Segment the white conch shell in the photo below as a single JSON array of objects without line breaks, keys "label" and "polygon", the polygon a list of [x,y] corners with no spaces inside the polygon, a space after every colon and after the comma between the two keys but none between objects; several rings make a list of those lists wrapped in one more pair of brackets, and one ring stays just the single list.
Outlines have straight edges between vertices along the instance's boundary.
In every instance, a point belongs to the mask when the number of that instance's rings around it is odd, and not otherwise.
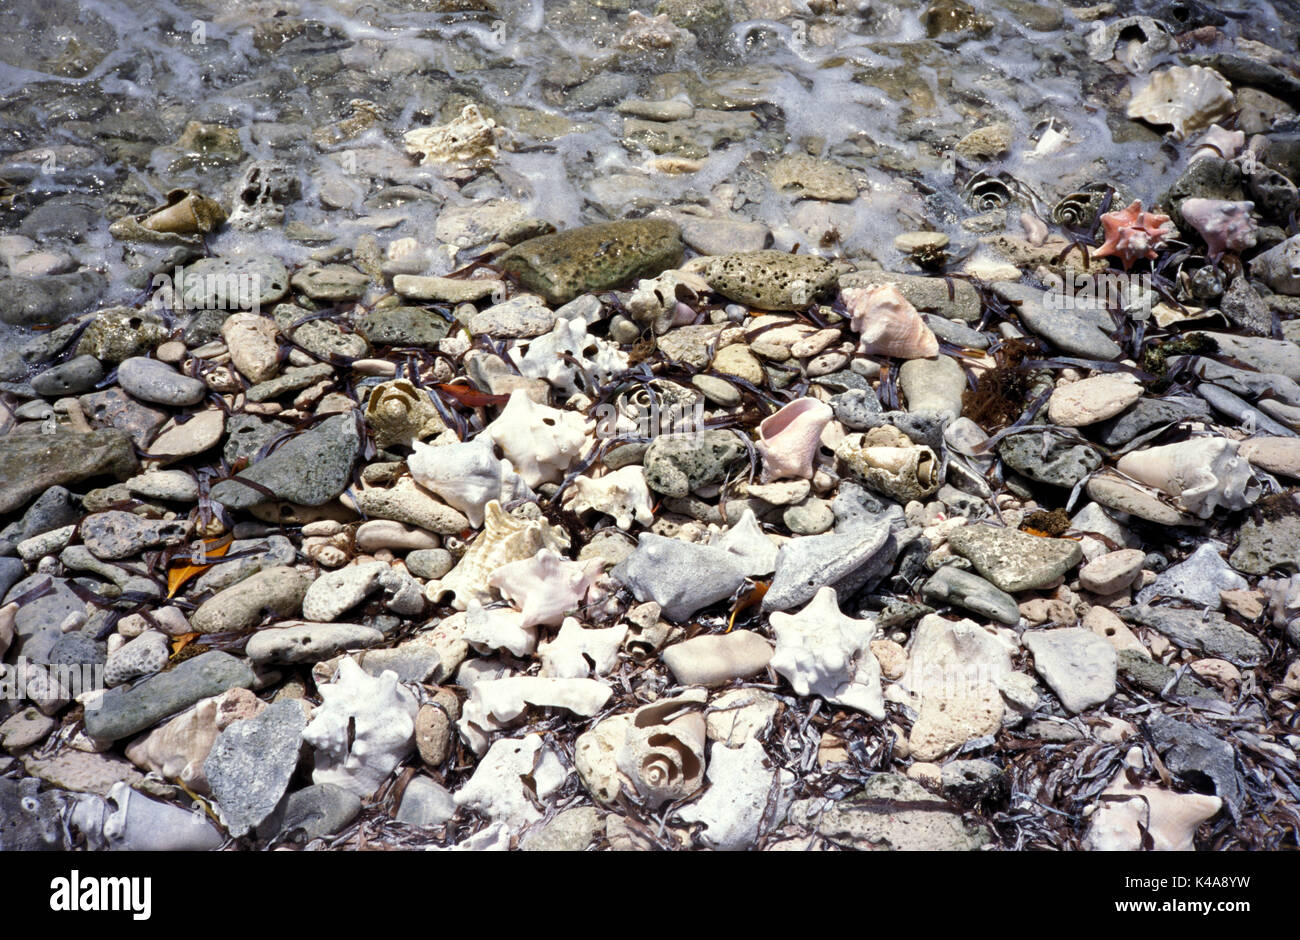
[{"label": "white conch shell", "polygon": [[1284,241],[1255,257],[1251,262],[1251,274],[1263,281],[1275,292],[1300,297],[1300,235],[1294,235]]},{"label": "white conch shell", "polygon": [[634,522],[647,527],[653,522],[653,504],[642,466],[633,464],[599,477],[578,476],[563,493],[562,501],[566,508],[579,515],[588,511],[597,511],[613,517],[619,529],[628,530]]},{"label": "white conch shell", "polygon": [[235,721],[255,717],[267,706],[249,690],[237,687],[217,696],[205,698],[144,736],[137,739],[126,748],[125,756],[138,767],[184,785],[195,793],[206,795],[209,791],[204,764],[219,733]]},{"label": "white conch shell", "polygon": [[475,753],[481,755],[487,747],[488,735],[504,728],[524,714],[530,706],[564,708],[584,717],[592,717],[604,706],[613,692],[612,688],[597,680],[585,678],[550,678],[526,676],[515,676],[501,679],[481,679],[474,683],[457,725],[462,737]]},{"label": "white conch shell", "polygon": [[639,323],[650,324],[655,334],[661,334],[672,326],[679,311],[679,293],[684,294],[692,304],[695,297],[707,295],[710,291],[709,283],[698,274],[681,270],[667,270],[652,279],[641,279],[625,302],[626,309],[633,320]]},{"label": "white conch shell", "polygon": [[738,521],[728,529],[713,531],[707,543],[711,547],[721,548],[736,556],[745,573],[751,577],[767,575],[775,571],[779,547],[760,527],[753,509],[747,508]]},{"label": "white conch shell", "polygon": [[323,703],[314,710],[312,719],[302,733],[303,740],[315,748],[314,784],[337,784],[365,799],[372,797],[388,776],[414,748],[414,718],[420,707],[414,695],[400,683],[395,672],[386,669],[379,677],[371,677],[349,656],[340,661],[334,682],[318,686]]},{"label": "white conch shell", "polygon": [[809,479],[813,476],[815,456],[820,443],[822,433],[834,415],[830,406],[814,398],[801,398],[789,403],[758,424],[758,441],[754,445],[763,461],[762,482],[791,478]]},{"label": "white conch shell", "polygon": [[559,483],[569,467],[578,459],[594,428],[594,422],[577,412],[563,411],[533,402],[523,389],[515,389],[499,417],[484,429],[483,434],[493,440],[528,485],[535,488],[543,483]]},{"label": "white conch shell", "polygon": [[884,425],[864,433],[846,436],[836,448],[836,456],[859,475],[868,487],[902,503],[922,498],[937,491],[942,483],[939,477],[939,459],[930,447],[916,444],[892,426]]},{"label": "white conch shell", "polygon": [[567,678],[586,678],[592,673],[603,676],[617,664],[618,655],[629,629],[627,624],[601,629],[584,629],[574,617],[565,618],[556,640],[542,643],[538,651],[542,664],[539,674],[544,677]]},{"label": "white conch shell", "polygon": [[[629,368],[628,356],[612,343],[588,334],[588,325],[583,319],[566,319],[560,318],[550,332],[528,341],[526,353],[519,354],[520,343],[509,354],[523,376],[543,379],[570,397],[579,390],[579,383],[588,394],[596,394],[597,387],[605,385],[610,377]],[[566,361],[562,353],[571,354],[573,361]]]},{"label": "white conch shell", "polygon": [[886,356],[905,359],[930,358],[939,355],[938,340],[915,308],[893,284],[882,284],[866,288],[846,288],[841,292],[851,317],[851,328],[860,335],[859,354]]},{"label": "white conch shell", "polygon": [[1231,86],[1217,71],[1203,66],[1180,67],[1176,66],[1152,74],[1144,85],[1132,95],[1127,108],[1127,116],[1132,119],[1142,119],[1157,125],[1172,125],[1176,138],[1183,139],[1188,134],[1227,117],[1234,108],[1235,100]]},{"label": "white conch shell", "polygon": [[1113,58],[1135,74],[1145,72],[1156,57],[1174,48],[1175,42],[1168,28],[1158,21],[1148,16],[1127,16],[1105,23],[1098,23],[1087,37],[1088,56],[1094,61],[1103,62]]},{"label": "white conch shell", "polygon": [[524,624],[524,615],[518,611],[506,608],[485,608],[472,601],[465,615],[465,626],[461,638],[480,652],[488,653],[504,649],[518,657],[529,657],[537,648],[538,634],[536,627]]},{"label": "white conch shell", "polygon": [[421,486],[442,498],[447,504],[463,513],[474,528],[483,526],[485,504],[493,499],[505,503],[521,498],[532,498],[534,494],[509,463],[497,457],[491,440],[483,435],[469,442],[434,445],[414,442],[414,453],[406,462],[411,475]]},{"label": "white conch shell", "polygon": [[1211,156],[1227,160],[1234,159],[1245,146],[1246,136],[1243,131],[1231,131],[1217,124],[1213,124],[1199,139],[1196,149],[1188,160],[1189,165],[1199,159]]},{"label": "white conch shell", "polygon": [[[1198,826],[1218,813],[1222,806],[1221,797],[1194,793],[1178,793],[1152,784],[1136,785],[1127,780],[1127,768],[1121,768],[1101,797],[1132,796],[1127,800],[1103,799],[1094,804],[1084,842],[1084,848],[1094,851],[1141,851],[1143,830],[1151,835],[1153,851],[1194,851],[1194,836]],[[1134,747],[1127,762],[1141,766],[1140,751]]]},{"label": "white conch shell", "polygon": [[1216,509],[1237,510],[1250,506],[1259,498],[1261,491],[1249,461],[1237,455],[1238,444],[1225,438],[1204,437],[1173,444],[1153,447],[1123,455],[1116,464],[1116,468],[1136,481],[1155,488],[1174,498],[1179,507],[1204,519],[1209,519]]},{"label": "white conch shell", "polygon": [[570,773],[556,752],[545,744],[541,734],[530,734],[520,739],[503,739],[495,742],[479,762],[472,777],[452,796],[456,805],[478,812],[510,830],[521,828],[542,819],[542,813],[535,804],[543,803],[559,790]]},{"label": "white conch shell", "polygon": [[674,698],[662,699],[637,709],[632,715],[623,744],[615,758],[620,771],[649,807],[657,808],[665,803],[688,798],[700,788],[704,780],[706,723],[703,711],[706,695],[698,689]]},{"label": "white conch shell", "polygon": [[570,541],[566,530],[551,525],[541,518],[523,519],[505,512],[500,503],[494,500],[488,502],[484,511],[484,530],[475,539],[454,569],[440,581],[431,581],[426,591],[426,598],[436,603],[447,592],[453,593],[453,607],[464,611],[472,600],[486,605],[493,600],[488,578],[499,568],[509,563],[531,558],[544,548],[563,551],[568,549]]},{"label": "white conch shell", "polygon": [[824,586],[797,615],[774,611],[769,619],[777,644],[770,664],[789,681],[797,695],[818,695],[832,703],[860,710],[879,720],[885,717],[880,665],[869,646],[877,628],[873,620],[853,620],[840,611],[836,590]]},{"label": "white conch shell", "polygon": [[538,625],[559,625],[567,614],[574,612],[582,605],[588,590],[601,573],[603,563],[597,559],[580,562],[568,560],[553,550],[544,548],[531,558],[513,562],[497,569],[489,578],[489,585],[499,590],[504,598],[523,612],[522,626],[526,628]]}]

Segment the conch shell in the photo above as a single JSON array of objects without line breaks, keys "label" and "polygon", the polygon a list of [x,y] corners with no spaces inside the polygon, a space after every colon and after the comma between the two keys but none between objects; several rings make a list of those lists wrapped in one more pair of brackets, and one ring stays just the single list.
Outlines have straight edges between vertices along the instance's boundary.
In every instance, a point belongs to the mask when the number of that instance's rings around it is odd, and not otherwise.
[{"label": "conch shell", "polygon": [[813,398],[802,398],[788,404],[759,424],[757,441],[755,447],[763,461],[762,482],[793,478],[809,479],[813,476],[815,456],[820,443],[822,433],[834,415],[832,409],[825,403]]},{"label": "conch shell", "polygon": [[622,789],[637,795],[652,809],[691,796],[701,787],[704,778],[706,726],[703,710],[708,694],[702,689],[691,689],[676,697],[660,700],[640,708],[631,714],[610,717],[579,737],[575,746],[575,763],[583,783],[597,800],[604,803],[614,803]]},{"label": "conch shell", "polygon": [[1102,214],[1101,219],[1105,235],[1104,243],[1092,253],[1095,258],[1118,256],[1127,271],[1135,261],[1144,258],[1153,260],[1158,257],[1156,249],[1174,232],[1173,223],[1167,215],[1142,211],[1140,200],[1134,200],[1126,209]]},{"label": "conch shell", "polygon": [[863,711],[881,721],[885,716],[880,664],[869,647],[877,626],[873,620],[854,620],[841,613],[835,588],[822,587],[806,607],[797,614],[774,612],[769,617],[777,643],[770,665],[788,680],[797,695],[818,695],[830,702]]},{"label": "conch shell", "polygon": [[869,488],[902,503],[925,497],[937,491],[941,483],[939,476],[940,460],[929,446],[916,444],[898,429],[884,424],[865,433],[846,436],[836,448],[836,456],[858,474]]},{"label": "conch shell", "polygon": [[1153,487],[1174,498],[1179,507],[1204,519],[1209,519],[1216,509],[1237,510],[1250,506],[1259,498],[1261,491],[1248,460],[1238,455],[1238,444],[1225,438],[1204,437],[1173,444],[1128,453],[1119,459],[1115,468],[1137,481]]},{"label": "conch shell", "polygon": [[1284,241],[1255,257],[1251,263],[1251,271],[1254,276],[1262,280],[1275,292],[1300,297],[1300,235],[1294,235]]},{"label": "conch shell", "polygon": [[1196,198],[1188,198],[1181,203],[1180,211],[1185,221],[1200,234],[1206,242],[1209,260],[1216,260],[1227,251],[1238,252],[1254,247],[1256,240],[1256,224],[1250,214],[1254,207],[1254,202]]},{"label": "conch shell", "polygon": [[600,575],[603,563],[595,558],[584,562],[570,561],[553,550],[544,548],[532,557],[501,566],[488,579],[489,585],[499,590],[503,596],[522,612],[524,629],[541,625],[559,626],[566,615],[575,611],[582,605],[588,590]]},{"label": "conch shell", "polygon": [[570,397],[577,392],[580,384],[587,393],[596,394],[598,389],[590,387],[592,382],[602,387],[614,374],[627,370],[629,363],[627,356],[613,343],[588,334],[588,326],[585,320],[560,318],[549,332],[531,340],[524,355],[512,350],[511,356],[523,377],[543,379]]},{"label": "conch shell", "polygon": [[545,521],[534,504],[524,504],[533,510],[536,518],[522,518],[506,513],[499,502],[492,500],[485,507],[485,526],[453,570],[440,581],[430,581],[425,597],[436,604],[447,593],[453,594],[452,606],[459,610],[466,610],[470,601],[488,604],[493,600],[489,580],[496,570],[509,563],[531,558],[544,548],[562,551],[569,549],[570,540],[566,531]]},{"label": "conch shell", "polygon": [[523,389],[515,389],[500,416],[483,430],[483,434],[492,440],[516,469],[527,485],[534,488],[544,483],[559,483],[570,466],[577,460],[594,428],[594,422],[576,412],[564,411],[535,403]]},{"label": "conch shell", "polygon": [[1228,117],[1234,107],[1235,101],[1231,86],[1217,71],[1203,66],[1179,67],[1175,66],[1153,74],[1145,85],[1134,93],[1127,107],[1127,116],[1132,119],[1141,119],[1157,125],[1171,125],[1177,139],[1184,139],[1188,134]]},{"label": "conch shell", "polygon": [[586,476],[577,477],[563,494],[562,501],[566,508],[579,515],[589,511],[597,511],[613,517],[618,527],[626,532],[634,522],[648,527],[653,520],[651,495],[645,480],[643,466],[630,465],[597,478]]},{"label": "conch shell", "polygon": [[435,435],[446,427],[428,396],[408,380],[394,380],[376,385],[370,393],[365,412],[366,422],[371,428],[376,446],[383,448],[398,444],[410,447],[413,441]]},{"label": "conch shell", "polygon": [[893,284],[882,284],[866,288],[845,288],[841,293],[851,315],[851,328],[860,334],[859,354],[887,356],[904,359],[929,358],[938,355],[939,349],[937,338],[914,307]]},{"label": "conch shell", "polygon": [[531,498],[534,494],[509,464],[497,457],[491,439],[479,435],[473,441],[434,446],[416,441],[412,445],[415,452],[407,461],[408,470],[418,484],[442,498],[447,504],[463,513],[475,529],[483,525],[485,504],[492,500],[507,502],[519,498]]}]

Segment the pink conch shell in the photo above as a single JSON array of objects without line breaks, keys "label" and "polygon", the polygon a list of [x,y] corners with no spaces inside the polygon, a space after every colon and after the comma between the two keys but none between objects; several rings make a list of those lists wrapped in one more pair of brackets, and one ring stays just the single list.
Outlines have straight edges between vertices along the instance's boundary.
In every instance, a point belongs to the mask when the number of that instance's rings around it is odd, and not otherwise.
[{"label": "pink conch shell", "polygon": [[894,285],[884,284],[865,288],[846,288],[841,292],[851,317],[851,328],[860,334],[859,354],[880,355],[906,359],[935,357],[939,352],[938,340],[914,307]]},{"label": "pink conch shell", "polygon": [[1189,164],[1203,157],[1213,156],[1228,160],[1234,159],[1245,146],[1246,136],[1243,131],[1230,131],[1215,123],[1202,135],[1195,150],[1189,160]]},{"label": "pink conch shell", "polygon": [[756,447],[763,461],[762,483],[791,478],[809,479],[813,476],[815,455],[819,446],[822,433],[833,416],[832,409],[824,403],[812,398],[802,398],[788,404],[759,424]]},{"label": "pink conch shell", "polygon": [[1126,210],[1103,213],[1101,220],[1105,234],[1105,240],[1102,246],[1093,252],[1093,257],[1100,258],[1114,255],[1120,258],[1126,270],[1136,261],[1142,258],[1154,260],[1157,256],[1157,249],[1174,231],[1174,226],[1167,215],[1142,211],[1140,200],[1135,200]]},{"label": "pink conch shell", "polygon": [[1254,208],[1254,202],[1196,198],[1188,198],[1181,205],[1180,210],[1187,223],[1201,235],[1207,244],[1209,261],[1216,260],[1227,251],[1238,252],[1254,247],[1256,240],[1256,224],[1250,213]]},{"label": "pink conch shell", "polygon": [[507,564],[497,569],[489,579],[489,585],[499,590],[504,597],[523,612],[523,628],[539,625],[560,625],[567,614],[573,613],[582,605],[588,590],[601,573],[602,563],[595,559],[584,562],[569,561],[551,549],[543,549],[531,558]]},{"label": "pink conch shell", "polygon": [[1123,455],[1116,464],[1117,469],[1140,483],[1153,487],[1175,498],[1179,507],[1204,519],[1210,518],[1216,508],[1234,510],[1246,508],[1257,500],[1261,492],[1249,462],[1237,454],[1238,444],[1225,438],[1204,437],[1173,444],[1153,447]]}]

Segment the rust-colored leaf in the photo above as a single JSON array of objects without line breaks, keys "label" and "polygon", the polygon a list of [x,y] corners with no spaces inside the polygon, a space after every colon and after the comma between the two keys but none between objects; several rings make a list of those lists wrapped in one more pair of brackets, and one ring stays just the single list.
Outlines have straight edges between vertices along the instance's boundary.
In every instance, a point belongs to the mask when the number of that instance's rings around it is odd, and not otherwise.
[{"label": "rust-colored leaf", "polygon": [[760,604],[770,586],[770,582],[757,582],[754,587],[744,594],[736,601],[729,618],[727,632],[731,632],[738,616],[742,613]]},{"label": "rust-colored leaf", "polygon": [[191,632],[174,637],[171,643],[173,657],[178,654],[201,635],[199,632]]},{"label": "rust-colored leaf", "polygon": [[[172,598],[183,585],[193,578],[210,568],[211,564],[195,564],[190,561],[168,568],[168,598]],[[233,542],[233,535],[222,538],[204,540],[204,557],[220,557],[226,553]]]},{"label": "rust-colored leaf", "polygon": [[509,396],[489,394],[465,385],[442,383],[433,386],[440,392],[453,398],[460,404],[473,408],[480,407],[505,405],[509,400]]}]

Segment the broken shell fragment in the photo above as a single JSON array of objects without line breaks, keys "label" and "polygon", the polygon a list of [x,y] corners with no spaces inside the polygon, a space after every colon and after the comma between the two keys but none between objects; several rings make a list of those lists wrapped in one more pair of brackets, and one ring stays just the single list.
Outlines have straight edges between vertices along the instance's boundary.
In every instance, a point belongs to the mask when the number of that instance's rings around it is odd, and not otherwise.
[{"label": "broken shell fragment", "polygon": [[410,447],[414,441],[426,438],[445,430],[445,425],[427,394],[407,380],[395,380],[375,385],[368,399],[365,414],[367,424],[371,428],[376,446],[384,448],[399,444]]},{"label": "broken shell fragment", "polygon": [[1249,507],[1260,497],[1261,489],[1248,460],[1238,456],[1238,444],[1225,438],[1204,437],[1173,444],[1153,447],[1124,455],[1116,464],[1117,469],[1140,483],[1153,487],[1174,498],[1179,507],[1204,519],[1209,519],[1216,509],[1235,510]]},{"label": "broken shell fragment", "polygon": [[1127,116],[1132,119],[1141,119],[1157,125],[1171,125],[1176,138],[1183,139],[1190,133],[1227,118],[1236,104],[1230,84],[1215,70],[1202,66],[1180,67],[1176,66],[1152,74],[1144,85],[1134,93],[1127,107]]},{"label": "broken shell fragment", "polygon": [[836,448],[836,456],[857,474],[870,489],[903,503],[927,496],[937,491],[940,485],[939,459],[931,447],[916,444],[892,426],[884,425],[864,433],[846,436]]}]

